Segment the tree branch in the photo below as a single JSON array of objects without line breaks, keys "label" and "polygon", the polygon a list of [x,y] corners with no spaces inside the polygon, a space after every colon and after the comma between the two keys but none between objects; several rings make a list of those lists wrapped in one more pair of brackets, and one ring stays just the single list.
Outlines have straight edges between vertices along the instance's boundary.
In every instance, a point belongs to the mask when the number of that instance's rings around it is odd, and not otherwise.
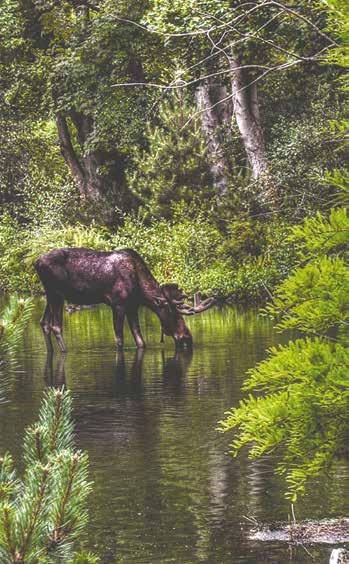
[{"label": "tree branch", "polygon": [[[110,86],[114,87],[142,86],[154,87],[167,90],[176,89],[181,89],[203,81],[213,77],[219,76],[231,73],[231,69],[226,69],[219,71],[198,77],[199,78],[188,81],[181,80],[177,78],[169,84],[164,84],[148,82],[139,82],[117,83]],[[241,69],[273,69],[265,65],[243,65],[238,68]]]},{"label": "tree branch", "polygon": [[85,180],[85,174],[82,166],[78,159],[72,143],[70,134],[66,119],[60,111],[56,118],[60,149],[63,157],[67,163],[77,183],[81,197],[85,197],[85,192],[84,188]]}]

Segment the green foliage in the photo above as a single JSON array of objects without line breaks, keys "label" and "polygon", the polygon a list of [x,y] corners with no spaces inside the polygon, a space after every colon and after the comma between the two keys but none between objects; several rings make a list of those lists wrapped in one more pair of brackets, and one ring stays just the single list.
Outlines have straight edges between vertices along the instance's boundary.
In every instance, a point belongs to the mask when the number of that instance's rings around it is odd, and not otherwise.
[{"label": "green foliage", "polygon": [[319,338],[294,341],[286,346],[271,349],[269,358],[261,363],[251,371],[243,389],[266,392],[265,396],[260,397],[251,395],[240,403],[239,407],[227,413],[225,420],[221,422],[221,430],[239,429],[231,446],[235,455],[247,444],[251,458],[273,453],[278,455],[277,471],[286,477],[287,487],[286,495],[294,502],[304,491],[309,480],[330,469],[336,456],[348,456],[347,438],[349,422],[349,354],[348,347],[323,341]]},{"label": "green foliage", "polygon": [[18,222],[6,214],[0,223],[0,245],[1,253],[0,266],[1,288],[9,291],[30,292],[41,290],[33,267],[34,260],[42,254],[53,248],[68,246],[87,247],[99,249],[108,249],[108,238],[102,229],[92,225],[88,227],[78,224],[74,226],[64,226],[63,224],[52,226],[40,226],[32,225],[27,228],[21,226]]},{"label": "green foliage", "polygon": [[333,133],[331,126],[332,121],[336,118],[341,110],[342,102],[339,94],[334,95],[333,90],[326,85],[320,85],[317,92],[313,94],[314,101],[308,107],[309,100],[299,104],[302,110],[292,117],[287,113],[281,113],[275,118],[275,108],[271,106],[267,111],[274,112],[270,119],[268,153],[271,167],[275,178],[282,192],[282,200],[281,205],[283,216],[292,221],[300,220],[320,209],[327,210],[329,203],[333,197],[333,184],[330,180],[331,175],[336,168],[344,166],[346,159],[346,153],[341,142],[341,136]]},{"label": "green foliage", "polygon": [[[306,219],[303,225],[295,226],[290,238],[298,247],[299,256],[302,263],[277,289],[273,301],[265,310],[270,314],[279,318],[279,329],[296,329],[312,337],[307,337],[270,350],[269,358],[250,371],[243,389],[263,394],[256,396],[251,394],[236,408],[227,413],[226,419],[221,422],[221,431],[237,430],[232,445],[232,451],[235,455],[246,445],[252,458],[273,452],[278,455],[277,470],[286,477],[287,487],[286,495],[294,502],[298,494],[304,494],[308,480],[332,469],[335,460],[339,457],[349,457],[347,442],[349,427],[349,322],[349,267],[348,263],[349,221],[346,208],[331,209],[327,217],[318,212],[314,217]],[[346,46],[339,45],[330,54],[330,60],[344,66],[348,53],[348,32],[349,10],[340,0],[329,0],[325,2],[331,11],[331,23],[341,41],[346,41]],[[345,199],[347,191],[346,172],[335,171],[332,175],[337,188],[342,189]]]},{"label": "green foliage", "polygon": [[[323,176],[325,170],[343,166],[343,157],[334,148],[327,131],[329,122],[340,112],[344,102],[334,91],[339,69],[318,66],[307,59],[329,42],[311,26],[271,3],[244,14],[244,3],[209,0],[204,2],[156,0],[150,2],[100,1],[95,4],[39,1],[23,2],[5,0],[0,6],[0,22],[2,30],[0,80],[0,205],[23,223],[32,219],[38,224],[58,225],[63,219],[72,223],[93,217],[100,223],[114,217],[115,206],[125,211],[134,203],[128,188],[140,195],[148,215],[172,217],[171,202],[210,199],[213,194],[199,114],[182,127],[195,112],[195,90],[199,76],[212,75],[218,86],[230,89],[229,53],[231,44],[244,65],[247,77],[252,80],[275,65],[287,65],[281,72],[267,72],[263,80],[258,81],[260,111],[270,162],[280,188],[280,208],[287,217],[302,217],[318,207],[321,195],[325,206],[331,190],[325,185],[320,196],[313,175]],[[229,133],[225,141],[230,180],[229,197],[234,202],[233,211],[255,207],[259,185],[251,181],[241,136],[228,117],[222,128]],[[86,175],[90,174],[103,196],[101,206],[89,207],[78,198],[78,182],[71,166],[69,172],[58,145],[56,119],[59,114],[67,121],[73,153]],[[295,9],[324,29],[327,14],[338,8],[336,1],[310,3],[302,1]],[[163,98],[157,88],[143,88],[142,83],[171,84],[169,91],[173,92],[174,79],[195,81],[187,89],[178,89],[179,95]],[[332,50],[331,59],[338,65],[345,52]],[[295,66],[293,52],[300,55],[300,64]],[[340,35],[334,22],[330,34]],[[129,188],[125,183],[125,169],[128,173]],[[233,16],[236,20],[236,28],[230,25]],[[211,28],[210,35],[200,32]],[[125,82],[138,85],[126,87]],[[220,50],[212,48],[216,42]],[[345,9],[341,6],[344,21]]]},{"label": "green foliage", "polygon": [[0,404],[6,400],[6,392],[8,384],[8,379],[2,374],[1,367],[2,363],[13,359],[12,355],[16,350],[21,341],[22,336],[26,326],[31,316],[33,305],[31,298],[19,298],[13,294],[6,305],[0,313],[0,378],[1,382],[0,387]]},{"label": "green foliage", "polygon": [[0,322],[0,353],[3,354],[11,352],[18,344],[22,336],[24,330],[32,314],[33,303],[30,298],[19,298],[13,295],[6,306],[1,313]]},{"label": "green foliage", "polygon": [[[349,9],[347,3],[337,0],[322,0],[328,9],[329,19],[329,25],[331,30],[337,39],[336,48],[332,49],[328,55],[328,61],[333,64],[344,69],[338,79],[342,90],[347,93],[349,90],[349,75],[346,71],[349,64]],[[336,198],[338,205],[348,206],[349,200],[349,174],[345,162],[343,166],[332,171],[327,171],[324,176],[324,181],[335,187],[339,192]],[[347,112],[345,116],[341,116],[341,119],[336,119],[331,123],[334,136],[340,138],[343,148],[348,149],[348,141],[349,121],[347,118]]]},{"label": "green foliage", "polygon": [[290,328],[296,328],[308,333],[318,333],[325,334],[330,330],[337,329],[343,329],[348,325],[349,315],[349,270],[347,264],[341,259],[337,257],[333,258],[323,257],[313,261],[303,268],[297,269],[277,290],[272,304],[267,308],[268,312],[281,316],[279,327],[283,329]]},{"label": "green foliage", "polygon": [[236,429],[237,433],[231,447],[234,454],[247,444],[251,458],[274,452],[278,457],[277,470],[285,476],[287,484],[287,496],[295,502],[297,495],[304,493],[308,480],[331,468],[336,457],[349,455],[346,445],[349,423],[348,415],[349,401],[349,350],[348,346],[349,292],[349,267],[346,259],[349,240],[348,218],[346,209],[333,209],[327,218],[320,214],[306,220],[302,226],[294,226],[290,239],[297,244],[301,243],[301,259],[308,262],[303,266],[299,266],[276,290],[272,303],[266,308],[266,312],[279,319],[278,328],[283,329],[295,329],[316,337],[293,341],[286,345],[270,350],[269,358],[250,371],[243,389],[263,393],[262,397],[251,395],[228,413],[225,420],[221,422],[221,431]]},{"label": "green foliage", "polygon": [[153,127],[148,123],[147,130],[147,138],[148,150],[142,150],[136,147],[134,161],[135,171],[130,179],[130,186],[133,191],[140,196],[149,214],[153,217],[171,217],[173,213],[173,203],[181,201],[189,203],[196,199],[200,196],[201,201],[214,197],[210,172],[208,164],[207,148],[198,119],[192,119],[189,127],[185,127],[186,123],[195,114],[195,108],[189,105],[184,97],[178,94],[161,105],[158,116],[159,125]]},{"label": "green foliage", "polygon": [[349,300],[349,271],[347,263],[347,256],[349,237],[349,220],[346,208],[331,209],[328,218],[319,213],[314,217],[306,219],[302,226],[294,226],[290,240],[297,244],[302,262],[309,261],[305,266],[300,267],[281,284],[275,293],[273,301],[266,309],[269,314],[281,318],[279,325],[280,329],[296,328],[309,333],[318,333],[325,334],[330,330],[343,331],[348,324]]},{"label": "green foliage", "polygon": [[74,542],[81,538],[87,522],[86,499],[91,490],[91,485],[88,481],[88,458],[86,454],[76,449],[74,443],[72,417],[72,403],[69,392],[52,389],[46,392],[40,411],[38,422],[26,430],[24,441],[24,458],[26,466],[23,479],[17,478],[13,468],[13,463],[9,454],[5,454],[0,463],[0,552],[2,562],[50,563],[62,559],[68,562],[97,562],[91,555],[80,555],[78,559],[74,554]]},{"label": "green foliage", "polygon": [[122,248],[133,248],[142,255],[160,282],[176,281],[189,294],[199,290],[206,294],[213,294],[239,301],[261,301],[271,289],[287,275],[295,260],[294,248],[287,243],[286,235],[290,229],[285,225],[276,223],[266,224],[243,220],[230,223],[223,233],[207,216],[207,212],[198,210],[193,215],[182,203],[174,211],[173,220],[159,220],[148,223],[140,216],[124,216],[122,225],[115,232],[92,225],[88,227],[79,224],[57,228],[41,227],[23,228],[8,216],[4,216],[0,225],[0,268],[2,289],[36,293],[42,289],[33,267],[37,257],[53,248],[66,247],[85,247],[103,250],[110,250]]},{"label": "green foliage", "polygon": [[[349,51],[348,47],[349,41],[349,8],[346,2],[339,0],[322,0],[328,9],[329,17],[329,26],[335,35],[339,42],[339,43],[335,49],[331,50],[328,57],[329,61],[333,63],[341,66],[344,68],[348,68],[349,64]],[[344,90],[349,87],[349,78],[347,73],[342,75],[341,79]]]},{"label": "green foliage", "polygon": [[[337,169],[329,173],[325,174],[324,181],[335,187],[338,191],[334,197],[335,202],[339,205],[344,206],[348,208],[349,204],[349,171],[345,169]],[[349,121],[346,125],[347,131],[349,130]]]},{"label": "green foliage", "polygon": [[349,218],[346,208],[331,209],[329,215],[318,213],[313,217],[306,219],[303,224],[294,227],[293,232],[290,238],[294,242],[299,243],[302,250],[301,259],[304,260],[309,257],[322,256],[326,254],[343,254],[348,251]]},{"label": "green foliage", "polygon": [[[331,468],[336,457],[349,455],[346,443],[348,432],[348,386],[349,354],[348,350],[349,274],[348,262],[349,225],[347,209],[331,209],[328,216],[319,213],[293,228],[288,240],[296,246],[301,264],[277,289],[272,302],[265,310],[279,320],[279,329],[298,329],[308,334],[321,336],[310,339],[298,340],[271,350],[268,358],[251,371],[243,389],[257,392],[263,396],[249,395],[236,409],[232,409],[221,423],[221,431],[237,430],[231,451],[236,455],[242,447],[248,446],[251,458],[271,453],[278,454],[277,471],[285,476],[287,484],[286,495],[294,502],[298,494],[304,494],[308,481]],[[335,171],[331,176],[337,188],[346,190],[345,173]]]}]

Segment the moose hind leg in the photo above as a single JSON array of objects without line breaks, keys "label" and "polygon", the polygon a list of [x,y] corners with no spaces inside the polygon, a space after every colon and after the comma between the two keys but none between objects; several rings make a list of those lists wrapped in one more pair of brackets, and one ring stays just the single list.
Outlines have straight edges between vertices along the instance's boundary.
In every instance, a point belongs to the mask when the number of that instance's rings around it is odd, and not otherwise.
[{"label": "moose hind leg", "polygon": [[58,295],[51,299],[51,305],[53,313],[53,320],[52,331],[54,334],[61,352],[67,352],[67,348],[63,339],[62,333],[63,321],[63,313],[64,299]]},{"label": "moose hind leg", "polygon": [[51,338],[52,322],[53,322],[52,311],[49,303],[47,301],[43,315],[40,321],[40,325],[41,325],[45,340],[45,342],[48,353],[52,354],[53,350]]}]

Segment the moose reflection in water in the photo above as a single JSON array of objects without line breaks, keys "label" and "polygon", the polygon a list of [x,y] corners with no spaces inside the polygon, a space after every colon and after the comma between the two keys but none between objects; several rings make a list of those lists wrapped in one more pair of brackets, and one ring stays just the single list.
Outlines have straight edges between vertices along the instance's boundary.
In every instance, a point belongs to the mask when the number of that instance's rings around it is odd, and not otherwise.
[{"label": "moose reflection in water", "polygon": [[123,328],[126,315],[137,348],[144,348],[145,344],[141,333],[138,316],[138,310],[141,305],[148,307],[158,316],[164,334],[173,337],[177,347],[192,347],[192,336],[182,316],[203,312],[215,304],[215,298],[209,298],[193,306],[184,303],[186,296],[177,284],[159,284],[154,277],[139,254],[130,249],[108,252],[79,248],[54,249],[38,258],[35,264],[36,270],[45,289],[47,302],[41,323],[45,338],[47,349],[52,352],[51,332],[55,336],[61,351],[66,352],[66,346],[62,334],[64,301],[67,300],[75,304],[83,305],[104,303],[112,308],[117,349],[122,349],[124,344]]},{"label": "moose reflection in water", "polygon": [[[127,367],[124,351],[118,351],[116,356],[115,379],[114,385],[115,391],[119,394],[126,391],[130,385],[134,390],[142,380],[143,362],[145,354],[145,349],[137,349],[134,353],[133,360],[130,368]],[[165,357],[164,351],[162,351],[163,377],[164,385],[180,388],[192,360],[193,354],[192,349],[186,350],[177,350],[174,356],[169,358]],[[66,355],[59,356],[55,366],[53,353],[48,351],[44,371],[44,381],[48,387],[63,388],[68,388],[67,383],[65,369]]]}]

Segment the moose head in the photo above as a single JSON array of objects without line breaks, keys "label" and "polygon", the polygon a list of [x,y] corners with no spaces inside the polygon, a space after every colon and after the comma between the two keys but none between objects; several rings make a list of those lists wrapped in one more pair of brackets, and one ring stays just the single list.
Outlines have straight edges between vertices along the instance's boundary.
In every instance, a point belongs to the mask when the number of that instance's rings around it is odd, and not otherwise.
[{"label": "moose head", "polygon": [[183,317],[185,315],[192,315],[203,312],[213,306],[216,302],[215,298],[209,298],[194,305],[190,305],[184,302],[188,297],[177,284],[164,284],[160,286],[162,296],[157,296],[158,310],[157,312],[161,322],[163,334],[173,337],[176,347],[184,347],[191,348],[193,341],[191,333],[186,324]]}]

